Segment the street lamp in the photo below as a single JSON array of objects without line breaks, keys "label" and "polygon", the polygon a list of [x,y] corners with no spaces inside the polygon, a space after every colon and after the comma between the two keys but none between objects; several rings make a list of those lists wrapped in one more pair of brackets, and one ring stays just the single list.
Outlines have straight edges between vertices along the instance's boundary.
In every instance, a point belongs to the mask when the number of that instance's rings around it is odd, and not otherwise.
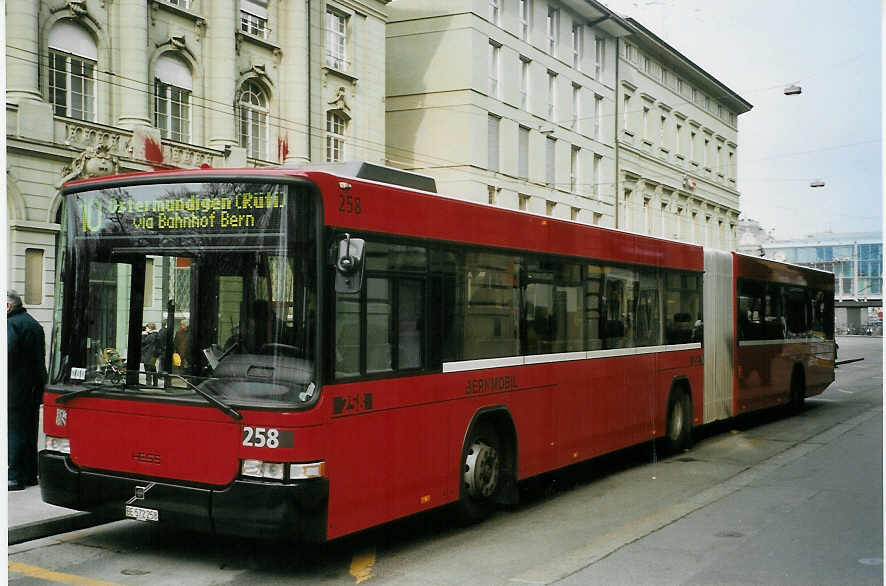
[{"label": "street lamp", "polygon": [[784,95],[797,95],[802,93],[802,88],[795,84],[790,84],[784,88]]},{"label": "street lamp", "polygon": [[825,186],[825,181],[821,179],[817,179],[810,182],[810,187],[813,188],[820,188]]}]

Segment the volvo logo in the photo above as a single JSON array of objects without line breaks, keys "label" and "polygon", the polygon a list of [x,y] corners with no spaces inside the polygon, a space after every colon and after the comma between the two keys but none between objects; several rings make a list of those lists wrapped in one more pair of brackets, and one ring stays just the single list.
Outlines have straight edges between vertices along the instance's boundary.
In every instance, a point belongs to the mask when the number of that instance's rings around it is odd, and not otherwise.
[{"label": "volvo logo", "polygon": [[142,463],[159,465],[161,462],[161,458],[159,454],[139,451],[139,452],[132,452],[132,458],[137,461]]}]

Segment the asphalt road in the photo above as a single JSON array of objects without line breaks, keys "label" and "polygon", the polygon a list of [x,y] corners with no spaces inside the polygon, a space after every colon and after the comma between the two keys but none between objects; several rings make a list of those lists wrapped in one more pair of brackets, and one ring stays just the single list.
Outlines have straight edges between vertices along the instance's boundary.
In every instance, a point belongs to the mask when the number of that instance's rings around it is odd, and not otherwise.
[{"label": "asphalt road", "polygon": [[321,546],[225,539],[126,521],[9,547],[9,583],[14,584],[74,583],[163,584],[419,584],[883,584],[882,338],[840,337],[840,360],[864,356],[864,361],[839,368],[836,383],[821,396],[808,400],[803,412],[793,418],[770,412],[701,430],[691,451],[663,460],[653,445],[642,446],[534,480],[521,488],[521,504],[473,527],[457,527],[444,510],[410,518]]}]

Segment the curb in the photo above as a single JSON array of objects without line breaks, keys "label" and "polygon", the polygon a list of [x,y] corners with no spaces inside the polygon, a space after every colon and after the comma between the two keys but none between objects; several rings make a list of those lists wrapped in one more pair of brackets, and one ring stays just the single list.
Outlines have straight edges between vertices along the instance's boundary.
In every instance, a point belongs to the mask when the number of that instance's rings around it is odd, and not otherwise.
[{"label": "curb", "polygon": [[50,519],[33,522],[15,526],[8,529],[8,545],[14,545],[33,540],[104,524],[118,519],[114,517],[86,512],[80,512]]}]

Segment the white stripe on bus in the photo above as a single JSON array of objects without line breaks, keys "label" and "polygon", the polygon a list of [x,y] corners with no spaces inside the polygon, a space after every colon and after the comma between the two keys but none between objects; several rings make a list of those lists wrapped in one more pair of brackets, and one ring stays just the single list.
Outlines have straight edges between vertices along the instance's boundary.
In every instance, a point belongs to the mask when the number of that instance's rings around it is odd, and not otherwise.
[{"label": "white stripe on bus", "polygon": [[693,350],[702,348],[700,343],[689,343],[687,344],[663,345],[643,347],[599,350],[524,356],[473,360],[443,363],[443,372],[447,373],[528,365],[552,363],[570,361],[588,360],[644,354]]},{"label": "white stripe on bus", "polygon": [[827,340],[820,338],[793,338],[789,339],[752,340],[747,340],[739,341],[739,347],[752,346],[778,345],[795,344],[806,344],[827,342]]}]

